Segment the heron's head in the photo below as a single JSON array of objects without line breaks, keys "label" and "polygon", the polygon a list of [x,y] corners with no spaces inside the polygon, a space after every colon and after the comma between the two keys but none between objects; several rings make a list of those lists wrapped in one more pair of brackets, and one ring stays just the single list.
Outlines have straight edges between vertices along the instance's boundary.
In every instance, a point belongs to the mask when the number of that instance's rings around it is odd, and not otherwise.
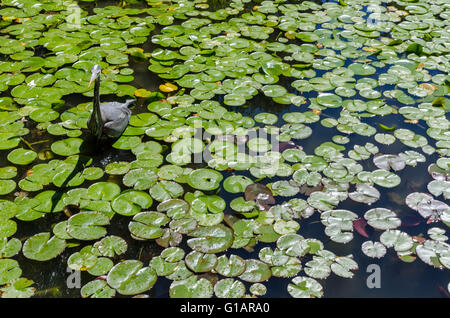
[{"label": "heron's head", "polygon": [[101,70],[100,66],[98,65],[94,65],[91,70],[91,76],[90,81],[88,87],[90,87],[95,80],[100,76]]}]

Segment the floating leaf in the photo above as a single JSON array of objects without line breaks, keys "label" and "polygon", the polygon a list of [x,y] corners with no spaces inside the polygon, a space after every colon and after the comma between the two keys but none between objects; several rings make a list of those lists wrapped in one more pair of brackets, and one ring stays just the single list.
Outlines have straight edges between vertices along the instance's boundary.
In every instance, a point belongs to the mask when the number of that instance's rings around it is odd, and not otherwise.
[{"label": "floating leaf", "polygon": [[321,298],[323,294],[323,288],[314,278],[304,277],[299,276],[294,278],[288,286],[288,291],[291,296],[295,298]]},{"label": "floating leaf", "polygon": [[123,295],[134,295],[142,293],[150,289],[155,284],[157,277],[153,270],[148,267],[143,267],[143,265],[140,261],[134,260],[126,260],[114,266],[108,274],[107,279],[108,285],[114,288],[118,292]]},{"label": "floating leaf", "polygon": [[107,232],[103,226],[109,224],[109,218],[105,215],[101,213],[97,212],[81,212],[74,215],[67,221],[67,233],[74,238],[81,240],[94,240],[103,237]]},{"label": "floating leaf", "polygon": [[382,243],[370,241],[365,241],[361,246],[362,252],[367,256],[373,258],[382,258],[386,253],[386,249]]},{"label": "floating leaf", "polygon": [[65,240],[63,240],[55,236],[50,238],[50,233],[44,233],[40,233],[33,236],[28,239],[25,242],[23,246],[23,252],[24,256],[30,259],[40,261],[46,261],[56,257],[61,253],[62,253],[66,246]]}]

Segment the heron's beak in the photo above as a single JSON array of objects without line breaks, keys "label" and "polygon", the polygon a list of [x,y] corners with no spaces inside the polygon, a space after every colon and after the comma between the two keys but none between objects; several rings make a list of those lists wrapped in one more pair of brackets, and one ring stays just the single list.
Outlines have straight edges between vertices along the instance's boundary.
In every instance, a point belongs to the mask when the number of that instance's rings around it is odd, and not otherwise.
[{"label": "heron's beak", "polygon": [[91,75],[90,81],[88,86],[89,88],[96,79],[97,79],[98,75],[94,73]]}]

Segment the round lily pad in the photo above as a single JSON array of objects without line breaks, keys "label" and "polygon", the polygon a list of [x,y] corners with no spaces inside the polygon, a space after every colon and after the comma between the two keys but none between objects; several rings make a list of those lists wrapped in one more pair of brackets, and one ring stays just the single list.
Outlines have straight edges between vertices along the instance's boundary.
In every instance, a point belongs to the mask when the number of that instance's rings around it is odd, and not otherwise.
[{"label": "round lily pad", "polygon": [[268,265],[258,260],[253,259],[250,259],[246,260],[246,268],[244,272],[239,276],[239,278],[247,282],[255,283],[262,282],[268,280],[271,276],[272,274],[270,269]]},{"label": "round lily pad", "polygon": [[379,242],[367,241],[361,245],[362,252],[367,256],[373,258],[382,258],[386,253],[386,249],[384,245]]},{"label": "round lily pad", "polygon": [[11,162],[18,165],[27,165],[33,162],[37,157],[37,153],[31,150],[27,150],[22,148],[19,148],[12,151],[8,154],[7,159]]},{"label": "round lily pad", "polygon": [[199,169],[191,172],[188,179],[188,184],[192,187],[199,190],[213,190],[218,188],[221,181],[222,181],[223,177],[221,173],[214,170],[208,169]]},{"label": "round lily pad", "polygon": [[150,195],[142,191],[128,190],[123,192],[112,201],[111,205],[114,211],[122,215],[130,216],[139,213],[142,209],[146,209],[152,205],[153,201]]},{"label": "round lily pad", "polygon": [[149,267],[143,267],[142,262],[135,260],[126,260],[114,266],[108,274],[107,279],[107,283],[121,294],[124,295],[134,295],[142,293],[150,289],[155,284],[157,277],[154,271]]},{"label": "round lily pad", "polygon": [[241,282],[237,280],[230,278],[226,278],[219,281],[214,285],[214,289],[215,295],[219,298],[241,298],[244,296],[245,292],[245,285]]},{"label": "round lily pad", "polygon": [[30,259],[40,261],[46,261],[56,257],[61,253],[62,253],[66,246],[65,240],[59,238],[55,236],[50,238],[50,233],[44,232],[45,233],[40,233],[33,236],[28,239],[25,242],[23,246],[23,252],[24,256]]},{"label": "round lily pad", "polygon": [[77,154],[81,152],[83,144],[83,140],[79,138],[69,138],[54,142],[51,146],[51,149],[55,154],[63,156],[69,156]]},{"label": "round lily pad", "polygon": [[186,242],[192,249],[204,253],[216,253],[224,251],[232,245],[233,241],[233,233],[231,229],[227,227],[222,224],[219,224],[214,226],[200,227],[193,231],[188,234],[193,237]]},{"label": "round lily pad", "polygon": [[288,291],[291,296],[295,298],[321,298],[323,294],[323,288],[315,279],[308,277],[303,277],[299,276],[294,278],[288,286]]},{"label": "round lily pad", "polygon": [[81,212],[76,214],[69,218],[67,222],[67,233],[72,237],[81,240],[94,240],[103,237],[107,232],[103,226],[109,224],[109,218],[105,215],[101,213],[97,212]]}]

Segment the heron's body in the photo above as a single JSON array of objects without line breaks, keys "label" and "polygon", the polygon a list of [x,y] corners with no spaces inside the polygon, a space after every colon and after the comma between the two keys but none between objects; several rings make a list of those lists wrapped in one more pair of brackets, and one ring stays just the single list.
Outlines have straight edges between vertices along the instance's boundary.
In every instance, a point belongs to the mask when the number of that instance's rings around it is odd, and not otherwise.
[{"label": "heron's body", "polygon": [[93,67],[91,81],[95,81],[93,108],[91,115],[88,121],[88,127],[92,134],[99,140],[105,135],[110,138],[119,138],[127,126],[131,116],[131,110],[127,107],[135,101],[133,100],[128,100],[124,103],[114,102],[100,103],[99,88],[100,90],[100,67],[97,65]]},{"label": "heron's body", "polygon": [[135,101],[133,100],[129,100],[124,103],[115,102],[103,103],[100,104],[100,111],[102,119],[103,125],[103,134],[111,138],[118,138],[123,132],[126,128],[130,119],[131,115],[131,110],[127,107]]}]

